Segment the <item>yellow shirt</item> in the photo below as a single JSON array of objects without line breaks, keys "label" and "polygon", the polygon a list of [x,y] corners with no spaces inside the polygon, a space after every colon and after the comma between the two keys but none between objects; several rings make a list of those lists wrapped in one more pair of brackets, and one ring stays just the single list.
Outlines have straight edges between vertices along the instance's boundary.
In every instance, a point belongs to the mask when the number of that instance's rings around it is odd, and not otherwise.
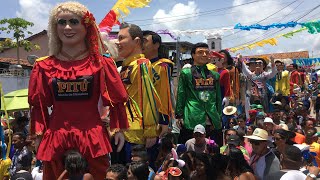
[{"label": "yellow shirt", "polygon": [[[313,142],[310,146],[309,151],[312,152],[316,153],[317,155],[316,154],[315,159],[318,165],[320,164],[320,144],[316,143],[318,142]],[[302,143],[305,144],[306,146],[306,143]]]},{"label": "yellow shirt", "polygon": [[143,54],[137,54],[127,58],[122,64],[122,69],[120,73],[121,78],[127,91],[130,98],[127,104],[126,110],[129,124],[129,129],[124,132],[125,137],[128,142],[138,144],[145,144],[145,137],[157,137],[158,134],[156,130],[157,129],[158,115],[156,114],[157,106],[156,97],[152,83],[153,76],[152,75],[152,68],[151,64],[149,60],[145,58]]},{"label": "yellow shirt", "polygon": [[160,97],[161,105],[159,109],[159,112],[170,117],[173,115],[173,111],[171,99],[171,87],[170,83],[171,69],[170,69],[168,64],[169,64],[173,65],[174,64],[171,60],[162,58],[152,63],[153,71],[153,82],[155,89],[159,96]]},{"label": "yellow shirt", "polygon": [[278,79],[276,76],[275,88],[275,92],[281,92],[283,95],[288,96],[290,93],[290,83],[289,72],[285,70],[281,72],[281,79]]}]

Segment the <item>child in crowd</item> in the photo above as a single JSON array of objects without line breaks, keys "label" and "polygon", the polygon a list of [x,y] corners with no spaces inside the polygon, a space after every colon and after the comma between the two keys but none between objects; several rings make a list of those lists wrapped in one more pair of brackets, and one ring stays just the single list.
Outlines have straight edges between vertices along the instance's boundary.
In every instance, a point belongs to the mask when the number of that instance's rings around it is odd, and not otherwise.
[{"label": "child in crowd", "polygon": [[86,159],[77,151],[73,150],[71,150],[66,153],[66,157],[64,163],[65,165],[65,169],[63,173],[59,176],[58,180],[63,180],[67,179],[64,177],[67,176],[69,177],[68,180],[94,180],[93,176],[89,173],[87,173],[87,169],[88,167]]}]

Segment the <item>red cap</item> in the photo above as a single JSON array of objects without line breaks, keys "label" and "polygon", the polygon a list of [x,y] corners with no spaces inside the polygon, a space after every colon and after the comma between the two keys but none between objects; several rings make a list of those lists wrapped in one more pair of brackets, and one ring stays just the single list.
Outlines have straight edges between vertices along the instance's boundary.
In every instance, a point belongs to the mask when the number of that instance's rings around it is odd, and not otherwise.
[{"label": "red cap", "polygon": [[209,56],[212,57],[224,58],[224,55],[223,55],[219,53],[214,51],[210,51]]},{"label": "red cap", "polygon": [[252,109],[250,110],[249,111],[249,115],[253,115],[257,113],[259,111]]}]

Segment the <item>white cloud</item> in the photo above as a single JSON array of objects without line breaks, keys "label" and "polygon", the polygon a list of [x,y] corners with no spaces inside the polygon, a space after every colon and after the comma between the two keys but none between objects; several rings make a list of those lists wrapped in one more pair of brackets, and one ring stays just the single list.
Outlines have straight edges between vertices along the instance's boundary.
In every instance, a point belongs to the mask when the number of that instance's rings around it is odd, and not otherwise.
[{"label": "white cloud", "polygon": [[[154,25],[153,29],[162,29],[167,28],[171,30],[176,29],[185,29],[187,24],[191,24],[197,19],[199,11],[200,11],[195,2],[196,1],[189,1],[187,5],[180,3],[178,3],[174,5],[172,9],[168,12],[162,9],[159,9],[155,15],[153,17],[153,21]],[[179,19],[183,19],[184,20],[179,20]]]},{"label": "white cloud", "polygon": [[19,2],[20,10],[16,12],[17,16],[34,23],[34,26],[30,28],[30,32],[37,33],[45,29],[47,30],[49,13],[52,6],[50,3],[46,2],[46,0],[19,0]]}]

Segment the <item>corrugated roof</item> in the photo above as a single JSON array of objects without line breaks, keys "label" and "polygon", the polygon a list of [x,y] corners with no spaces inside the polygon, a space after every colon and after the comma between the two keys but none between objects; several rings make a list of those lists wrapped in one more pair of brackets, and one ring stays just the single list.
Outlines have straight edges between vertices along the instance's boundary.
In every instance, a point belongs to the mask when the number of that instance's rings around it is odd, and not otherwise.
[{"label": "corrugated roof", "polygon": [[[5,63],[14,64],[18,64],[18,62],[16,58],[6,58],[0,57],[0,63]],[[20,64],[24,66],[32,67],[34,65],[31,65],[28,61],[24,59],[20,59]]]},{"label": "corrugated roof", "polygon": [[272,56],[276,59],[296,59],[305,58],[309,58],[309,52],[307,51],[301,51],[297,52],[293,52],[281,53],[263,54],[261,55],[245,56],[242,57],[246,58],[251,58],[264,57],[268,57]]}]

